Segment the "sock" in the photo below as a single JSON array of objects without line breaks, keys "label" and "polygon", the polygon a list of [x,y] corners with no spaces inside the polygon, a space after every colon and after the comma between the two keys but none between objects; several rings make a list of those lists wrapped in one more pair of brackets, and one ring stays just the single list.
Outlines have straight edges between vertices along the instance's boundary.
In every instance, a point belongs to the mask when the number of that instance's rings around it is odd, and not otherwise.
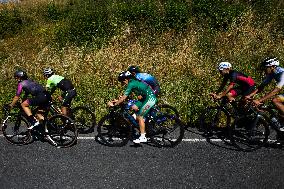
[{"label": "sock", "polygon": [[141,133],[141,137],[145,138],[146,134],[147,133]]}]

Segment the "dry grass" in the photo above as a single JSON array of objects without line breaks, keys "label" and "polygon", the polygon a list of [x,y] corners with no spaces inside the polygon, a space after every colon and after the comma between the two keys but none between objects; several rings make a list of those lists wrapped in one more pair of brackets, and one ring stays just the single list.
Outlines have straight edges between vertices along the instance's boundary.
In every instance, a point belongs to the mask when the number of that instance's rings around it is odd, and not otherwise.
[{"label": "dry grass", "polygon": [[[26,69],[30,76],[41,83],[44,83],[42,72],[43,68],[48,67],[54,68],[57,72],[73,80],[79,93],[78,98],[75,104],[89,104],[96,108],[98,119],[106,110],[106,102],[120,94],[123,89],[117,81],[116,78],[119,72],[126,69],[130,65],[139,65],[143,71],[148,72],[156,76],[161,84],[163,94],[161,100],[177,107],[180,111],[184,120],[188,120],[195,117],[199,110],[208,104],[208,93],[216,89],[220,79],[216,67],[220,60],[224,60],[232,62],[234,67],[256,77],[255,65],[267,54],[273,54],[279,57],[282,63],[284,61],[283,52],[283,40],[270,34],[270,25],[269,23],[263,28],[256,27],[253,22],[253,14],[249,10],[243,17],[240,23],[232,26],[229,31],[223,32],[219,32],[213,41],[213,45],[214,49],[210,49],[212,53],[206,56],[196,47],[198,43],[205,35],[198,30],[198,26],[193,26],[188,31],[186,35],[178,36],[173,32],[164,33],[158,44],[154,46],[143,45],[137,40],[132,41],[130,46],[125,47],[122,42],[126,40],[131,31],[123,32],[120,37],[116,37],[105,48],[91,51],[89,48],[69,46],[59,51],[47,45],[42,39],[41,35],[30,35],[26,34],[2,41],[0,45],[0,49],[7,57],[0,61],[1,70],[0,89],[0,104],[6,103],[14,94],[15,82],[12,78],[13,72],[18,68],[22,68]],[[22,1],[23,5],[29,6],[32,1]],[[49,29],[46,26],[40,26],[39,30]],[[38,3],[47,1],[33,0]],[[261,78],[256,78],[258,82]],[[173,39],[176,39],[173,45]]]}]

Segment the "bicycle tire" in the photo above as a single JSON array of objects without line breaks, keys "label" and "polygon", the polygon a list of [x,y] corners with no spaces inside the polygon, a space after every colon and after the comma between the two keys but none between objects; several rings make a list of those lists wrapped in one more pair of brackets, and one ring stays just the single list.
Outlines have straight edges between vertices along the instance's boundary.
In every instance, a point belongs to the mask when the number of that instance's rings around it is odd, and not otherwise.
[{"label": "bicycle tire", "polygon": [[201,131],[203,132],[206,137],[210,137],[221,131],[222,132],[227,131],[230,126],[231,119],[228,113],[224,111],[225,110],[220,107],[209,107],[204,110],[199,118],[200,130]]},{"label": "bicycle tire", "polygon": [[71,116],[70,116],[73,120],[77,128],[79,133],[84,134],[89,133],[94,131],[94,128],[96,124],[96,120],[95,115],[88,107],[83,106],[79,106],[74,108],[71,110]]},{"label": "bicycle tire", "polygon": [[3,135],[8,142],[12,144],[20,145],[24,145],[29,143],[31,140],[31,133],[28,127],[30,127],[30,124],[26,118],[17,114],[10,114],[12,115],[8,115],[4,120],[2,125],[2,129]]},{"label": "bicycle tire", "polygon": [[269,124],[265,118],[266,117],[259,115],[261,114],[257,114],[257,118],[256,116],[250,117],[245,117],[237,118],[232,125],[230,133],[230,139],[233,145],[237,147],[239,150],[246,151],[252,151],[258,149],[262,147],[267,143],[269,134]]},{"label": "bicycle tire", "polygon": [[159,109],[159,110],[165,114],[171,115],[175,115],[178,119],[180,116],[178,110],[174,107],[170,105],[166,104],[159,104],[157,105]]},{"label": "bicycle tire", "polygon": [[184,131],[185,133],[184,126],[180,119],[174,116],[166,114],[161,114],[163,115],[157,115],[154,122],[152,124],[148,124],[147,135],[150,139],[152,143],[159,147],[174,147],[178,145],[182,140],[184,136]]},{"label": "bicycle tire", "polygon": [[50,143],[55,146],[61,148],[65,147],[69,147],[75,144],[77,140],[78,132],[76,126],[72,120],[72,119],[66,116],[62,115],[55,115],[48,119],[46,124],[47,134]]},{"label": "bicycle tire", "polygon": [[114,116],[111,114],[107,114],[99,121],[97,126],[98,138],[101,139],[102,143],[107,146],[114,147],[121,147],[126,145],[131,138],[131,126],[129,122],[123,118],[118,116]]}]

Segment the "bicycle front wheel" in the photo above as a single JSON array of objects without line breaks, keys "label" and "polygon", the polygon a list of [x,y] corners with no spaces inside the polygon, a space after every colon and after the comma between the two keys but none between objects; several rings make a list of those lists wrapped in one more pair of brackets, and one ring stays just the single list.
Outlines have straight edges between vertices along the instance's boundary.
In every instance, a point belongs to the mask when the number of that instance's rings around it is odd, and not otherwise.
[{"label": "bicycle front wheel", "polygon": [[78,134],[77,129],[73,121],[69,117],[62,115],[54,115],[47,121],[46,126],[46,130],[48,138],[49,139],[51,144],[57,147],[69,147],[73,145],[74,145],[77,140],[77,138]]},{"label": "bicycle front wheel", "polygon": [[2,129],[3,135],[5,138],[9,143],[19,145],[23,145],[29,143],[31,140],[31,133],[28,128],[30,125],[30,124],[27,119],[22,116],[21,116],[17,114],[13,114],[15,115],[10,115],[5,118],[2,125]]},{"label": "bicycle front wheel", "polygon": [[123,117],[119,117],[111,115],[112,114],[106,114],[99,122],[97,128],[98,136],[101,140],[104,145],[112,147],[119,147],[123,146],[127,144],[131,137],[131,127],[129,123]]},{"label": "bicycle front wheel", "polygon": [[75,124],[77,128],[79,133],[89,133],[94,131],[94,128],[96,124],[96,120],[95,115],[90,109],[84,106],[80,106],[72,109],[71,112],[72,113],[71,117],[74,121]]},{"label": "bicycle front wheel", "polygon": [[203,131],[206,137],[209,137],[217,134],[217,136],[220,132],[223,133],[230,127],[230,123],[231,121],[230,117],[222,108],[218,107],[209,107],[204,110],[199,118],[200,128],[201,131]]},{"label": "bicycle front wheel", "polygon": [[257,116],[248,116],[236,119],[233,124],[231,128],[230,135],[230,139],[232,143],[233,144],[238,148],[243,151],[250,151],[258,149],[266,144],[268,140],[269,130],[269,125],[265,118],[259,114],[255,115]]},{"label": "bicycle front wheel", "polygon": [[148,124],[148,135],[150,139],[156,146],[161,147],[174,147],[178,145],[182,140],[184,136],[184,126],[179,118],[176,117],[171,115],[163,114],[161,115],[160,115],[155,118],[155,122],[153,123]]}]

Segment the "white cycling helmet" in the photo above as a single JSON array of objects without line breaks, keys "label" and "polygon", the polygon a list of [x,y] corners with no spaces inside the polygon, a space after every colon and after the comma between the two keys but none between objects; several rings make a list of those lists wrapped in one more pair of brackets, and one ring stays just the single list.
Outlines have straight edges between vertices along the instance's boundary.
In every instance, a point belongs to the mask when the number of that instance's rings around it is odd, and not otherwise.
[{"label": "white cycling helmet", "polygon": [[263,67],[278,66],[279,66],[279,61],[276,57],[274,58],[267,58],[261,63]]},{"label": "white cycling helmet", "polygon": [[44,75],[47,76],[53,75],[54,73],[53,69],[49,68],[45,68],[43,72]]},{"label": "white cycling helmet", "polygon": [[231,68],[232,67],[231,63],[227,62],[221,62],[218,67],[218,70],[222,71],[224,69]]}]

